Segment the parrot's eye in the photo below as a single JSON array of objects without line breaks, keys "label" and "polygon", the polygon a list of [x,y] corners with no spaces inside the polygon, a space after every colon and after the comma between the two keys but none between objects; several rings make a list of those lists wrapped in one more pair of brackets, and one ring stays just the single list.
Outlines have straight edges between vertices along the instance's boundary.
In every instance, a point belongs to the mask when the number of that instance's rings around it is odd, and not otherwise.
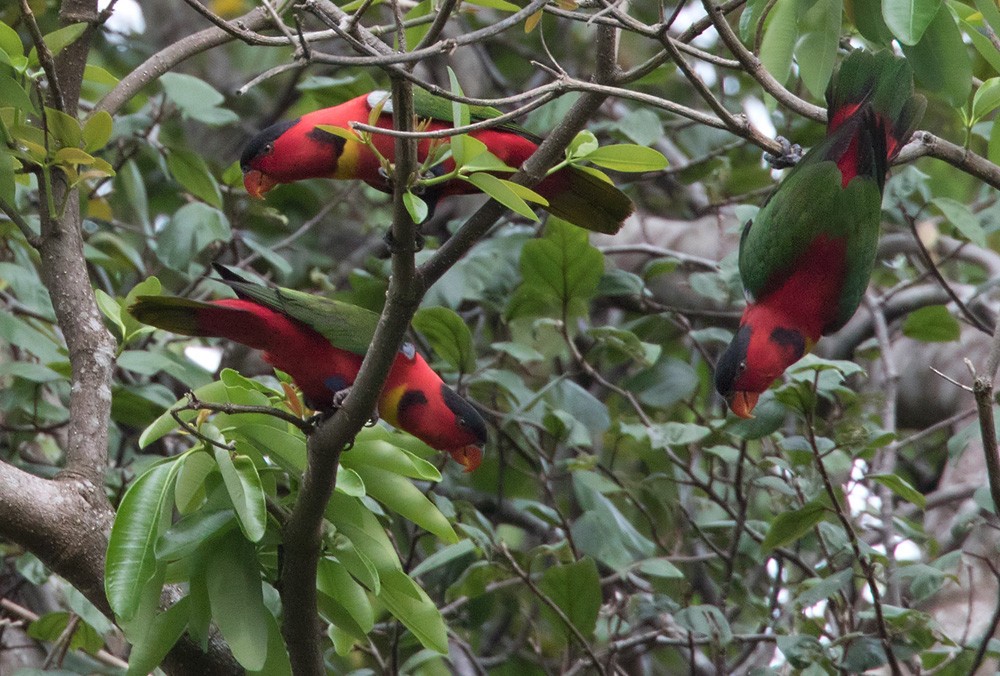
[{"label": "parrot's eye", "polygon": [[264,146],[263,153],[264,155],[268,155],[274,152],[274,144],[272,143],[268,143]]},{"label": "parrot's eye", "polygon": [[746,361],[741,361],[738,365],[737,369],[738,373],[742,373],[746,370],[747,366],[747,365]]}]

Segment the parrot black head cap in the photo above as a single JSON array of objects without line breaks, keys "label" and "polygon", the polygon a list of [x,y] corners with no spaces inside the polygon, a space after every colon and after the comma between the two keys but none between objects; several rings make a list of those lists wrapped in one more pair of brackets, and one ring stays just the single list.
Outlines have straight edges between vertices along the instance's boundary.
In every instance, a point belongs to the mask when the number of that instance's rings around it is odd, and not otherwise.
[{"label": "parrot black head cap", "polygon": [[245,146],[240,158],[240,166],[242,171],[246,172],[250,167],[250,163],[260,156],[269,152],[268,148],[272,143],[289,129],[298,123],[299,118],[291,120],[277,123],[266,128],[254,136]]},{"label": "parrot black head cap", "polygon": [[720,395],[727,398],[735,392],[735,381],[746,367],[746,357],[750,343],[751,329],[748,325],[743,325],[738,331],[729,345],[716,364],[715,377],[715,386]]},{"label": "parrot black head cap", "polygon": [[467,401],[446,385],[442,385],[442,396],[445,403],[454,414],[459,425],[472,433],[480,444],[485,444],[487,440],[487,428],[484,420],[477,410]]}]

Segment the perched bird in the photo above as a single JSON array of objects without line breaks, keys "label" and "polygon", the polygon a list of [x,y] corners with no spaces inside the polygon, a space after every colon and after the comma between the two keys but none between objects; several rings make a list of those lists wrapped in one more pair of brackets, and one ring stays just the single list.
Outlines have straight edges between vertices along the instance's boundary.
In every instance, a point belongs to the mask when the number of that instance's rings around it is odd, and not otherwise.
[{"label": "perched bird", "polygon": [[[334,397],[353,384],[376,328],[379,315],[358,306],[285,288],[270,288],[251,282],[221,265],[215,268],[239,298],[204,302],[169,296],[139,296],[129,310],[139,321],[184,335],[226,338],[263,351],[265,360],[291,376],[312,408],[329,411],[335,404]],[[474,407],[444,383],[409,342],[399,350],[377,403],[379,415],[394,426],[409,433],[436,449],[446,451],[469,472],[479,466],[487,436],[486,424]]]},{"label": "perched bird", "polygon": [[[374,91],[336,106],[311,112],[296,119],[275,124],[261,131],[246,144],[240,160],[246,191],[259,199],[277,184],[313,178],[359,179],[382,191],[391,192],[391,187],[376,155],[367,145],[318,128],[322,125],[350,129],[350,122],[368,123],[374,107],[382,105],[381,113],[375,122],[378,127],[392,129],[391,100],[387,91]],[[567,166],[541,181],[534,189],[550,202],[546,208],[552,214],[586,229],[607,234],[615,234],[634,209],[631,200],[607,180],[576,166]],[[473,132],[469,135],[485,144],[489,151],[510,167],[517,168],[536,150],[541,139],[516,124],[504,123],[494,128]],[[430,131],[452,128],[452,103],[415,87],[413,91],[416,118],[430,121],[426,129]],[[431,209],[442,196],[477,192],[478,188],[464,180],[452,179],[427,189],[421,196]],[[394,137],[375,133],[371,140],[382,156],[392,162],[394,157]],[[486,106],[470,106],[470,117],[473,122],[498,117],[501,111]],[[441,140],[422,139],[417,148],[421,163]],[[439,176],[454,170],[454,162],[450,158],[431,171]]]},{"label": "perched bird", "polygon": [[719,360],[715,372],[715,386],[737,416],[749,418],[759,396],[785,369],[811,350],[820,337],[840,329],[855,312],[866,289],[874,263],[879,234],[882,192],[888,166],[911,136],[927,104],[921,96],[913,94],[912,70],[906,61],[887,52],[873,54],[857,50],[848,55],[829,84],[826,94],[828,109],[827,136],[795,165],[742,234],[739,253],[739,271],[748,302],[736,335]]}]

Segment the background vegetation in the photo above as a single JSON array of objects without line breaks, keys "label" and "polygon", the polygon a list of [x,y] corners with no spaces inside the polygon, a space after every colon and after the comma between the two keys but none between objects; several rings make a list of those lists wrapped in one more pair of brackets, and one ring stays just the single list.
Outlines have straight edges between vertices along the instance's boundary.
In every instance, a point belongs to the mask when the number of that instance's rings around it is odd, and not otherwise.
[{"label": "background vegetation", "polygon": [[[1000,12],[991,0],[689,0],[681,3],[471,0],[330,3],[326,0],[128,2],[19,0],[0,9],[0,476],[0,674],[59,668],[70,673],[145,673],[160,663],[167,673],[534,673],[974,673],[1000,652],[995,502],[1000,502],[992,391],[1000,350],[994,346],[1000,144]],[[760,157],[784,150],[775,133],[807,148],[823,135],[825,84],[848,46],[897,49],[910,61],[930,109],[887,182],[880,263],[858,316],[761,399],[754,421],[733,420],[711,388],[712,365],[737,323],[742,304],[734,256],[739,230],[779,177]],[[513,180],[530,184],[569,152],[585,156],[593,142],[650,146],[670,159],[666,170],[619,158],[614,178],[638,204],[636,215],[615,238],[594,237],[554,219],[542,224],[478,196],[446,200],[424,228],[425,250],[388,256],[384,234],[406,244],[416,236],[402,199],[351,182],[311,181],[276,189],[264,203],[247,198],[235,160],[249,135],[271,123],[379,88],[392,90],[403,111],[412,81],[456,93],[448,67],[469,101],[522,111],[524,125],[549,139]],[[342,411],[312,434],[269,414],[226,412],[223,404],[301,409],[283,381],[246,349],[151,331],[123,311],[139,292],[215,297],[212,260],[246,268],[286,286],[335,295],[386,313],[357,386]],[[382,426],[361,429],[384,372],[415,311],[413,338],[441,372],[486,413],[492,434],[482,468],[468,476],[416,441]],[[223,360],[220,373],[190,359],[197,344]],[[413,170],[400,142],[399,174]]]}]

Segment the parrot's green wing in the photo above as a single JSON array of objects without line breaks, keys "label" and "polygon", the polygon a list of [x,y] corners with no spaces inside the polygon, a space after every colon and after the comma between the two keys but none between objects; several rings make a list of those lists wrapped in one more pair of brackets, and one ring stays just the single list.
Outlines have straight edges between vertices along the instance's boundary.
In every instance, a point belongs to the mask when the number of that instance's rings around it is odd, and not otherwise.
[{"label": "parrot's green wing", "polygon": [[334,347],[363,356],[368,350],[380,316],[367,309],[351,304],[282,287],[271,288],[252,282],[230,269],[216,264],[216,269],[227,285],[233,289],[240,298],[252,301],[279,312],[312,328],[329,340]]}]

